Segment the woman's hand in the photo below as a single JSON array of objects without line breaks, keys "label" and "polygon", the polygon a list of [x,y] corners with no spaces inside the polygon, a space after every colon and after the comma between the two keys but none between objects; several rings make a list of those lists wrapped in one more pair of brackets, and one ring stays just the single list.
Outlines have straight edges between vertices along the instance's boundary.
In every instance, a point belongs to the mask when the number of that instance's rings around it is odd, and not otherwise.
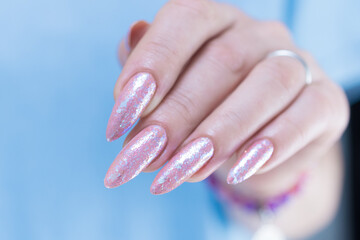
[{"label": "woman's hand", "polygon": [[[116,102],[107,128],[107,137],[110,142],[121,136],[141,117],[140,121],[128,135],[125,147],[116,158],[105,178],[105,187],[116,187],[130,180],[142,171],[154,171],[164,165],[151,186],[151,193],[162,194],[170,191],[186,181],[201,181],[222,166],[229,172],[227,179],[229,184],[236,184],[248,178],[256,172],[266,173],[266,180],[255,181],[257,186],[265,185],[272,178],[279,178],[283,173],[294,177],[307,166],[305,159],[312,161],[326,152],[338,140],[347,124],[349,114],[347,101],[342,89],[332,82],[320,68],[310,54],[298,49],[293,42],[290,33],[282,23],[255,20],[233,7],[207,0],[170,0],[159,12],[151,25],[144,22],[135,23],[129,32],[128,43],[124,40],[120,47],[120,58],[124,65],[123,70],[117,81],[114,91]],[[288,57],[265,58],[269,53],[280,49],[288,49],[302,56],[308,64],[313,77],[313,84],[305,85],[305,69],[298,60]],[[281,171],[277,170],[276,177],[272,172],[281,164]]]}]

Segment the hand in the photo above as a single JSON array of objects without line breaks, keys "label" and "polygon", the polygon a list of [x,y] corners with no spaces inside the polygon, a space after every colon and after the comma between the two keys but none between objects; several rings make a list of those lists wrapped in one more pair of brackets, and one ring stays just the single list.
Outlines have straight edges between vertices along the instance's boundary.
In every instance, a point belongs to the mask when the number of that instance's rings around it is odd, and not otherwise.
[{"label": "hand", "polygon": [[[314,159],[326,151],[338,140],[347,124],[349,113],[347,100],[341,88],[332,82],[320,68],[310,54],[297,48],[293,42],[290,33],[282,23],[255,20],[233,7],[207,0],[171,0],[160,10],[151,26],[143,22],[135,24],[130,32],[129,48],[125,49],[124,40],[120,48],[120,58],[125,64],[115,86],[114,95],[116,102],[107,128],[107,137],[110,142],[121,136],[141,117],[140,121],[128,135],[125,147],[116,158],[105,177],[105,186],[112,188],[129,181],[142,171],[154,171],[164,165],[151,186],[151,193],[158,194],[169,192],[186,181],[201,181],[222,166],[226,166],[228,172],[231,165],[235,164],[227,178],[229,184],[242,182],[256,172],[266,173],[269,178],[274,177],[275,167],[279,166],[291,175],[304,167],[306,162],[292,159]],[[288,57],[266,58],[267,54],[278,49],[288,49],[302,56],[308,64],[313,76],[313,84],[305,86],[305,68],[295,59]],[[257,181],[258,186],[266,182]],[[246,160],[247,166],[240,167]],[[249,154],[242,154],[246,150]]]}]

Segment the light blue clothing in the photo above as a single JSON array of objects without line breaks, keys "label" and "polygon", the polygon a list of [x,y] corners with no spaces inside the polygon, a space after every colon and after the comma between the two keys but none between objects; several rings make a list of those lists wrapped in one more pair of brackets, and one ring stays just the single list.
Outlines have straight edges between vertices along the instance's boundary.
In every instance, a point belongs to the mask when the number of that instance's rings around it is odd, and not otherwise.
[{"label": "light blue clothing", "polygon": [[[142,174],[131,182],[114,190],[104,189],[103,179],[108,167],[121,148],[123,139],[109,144],[105,139],[105,130],[113,102],[113,86],[121,70],[116,59],[117,44],[132,22],[139,19],[152,20],[158,10],[166,1],[136,0],[132,1],[38,0],[28,1],[20,0],[0,1],[0,203],[0,239],[60,240],[69,239],[154,239],[158,240],[209,239],[209,230],[219,229],[218,233],[221,237],[221,224],[218,220],[204,184],[186,184],[171,193],[160,196],[152,196],[148,190],[156,173]],[[280,19],[288,22],[299,45],[313,53],[330,76],[349,90],[359,83],[360,71],[360,37],[359,18],[360,2],[355,0],[338,1],[334,2],[306,0],[293,2],[281,1],[237,1],[232,2],[250,14],[260,19]]]}]

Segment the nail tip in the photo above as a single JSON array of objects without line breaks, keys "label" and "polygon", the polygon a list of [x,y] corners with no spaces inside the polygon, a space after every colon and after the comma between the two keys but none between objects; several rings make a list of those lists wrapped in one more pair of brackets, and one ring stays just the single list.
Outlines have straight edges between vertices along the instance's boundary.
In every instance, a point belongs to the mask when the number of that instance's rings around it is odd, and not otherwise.
[{"label": "nail tip", "polygon": [[154,191],[150,190],[151,194],[156,195],[161,195],[166,193],[168,192]]},{"label": "nail tip", "polygon": [[151,74],[145,72],[141,72],[132,77],[129,81],[124,87],[119,97],[114,106],[108,122],[106,133],[107,138],[113,141],[119,138],[127,132],[136,122],[140,117],[142,113],[150,102],[155,93],[156,89],[156,84],[155,80]]},{"label": "nail tip", "polygon": [[106,135],[106,139],[108,142],[112,142],[116,140],[126,133],[127,130],[125,130],[121,128],[120,128],[115,131],[116,130],[111,130],[107,131]]},{"label": "nail tip", "polygon": [[115,183],[117,184],[113,183],[104,183],[104,186],[108,189],[112,189],[117,187],[123,184],[121,183]]},{"label": "nail tip", "polygon": [[109,189],[113,188],[111,184],[107,183],[105,179],[104,181],[104,184],[105,188]]},{"label": "nail tip", "polygon": [[150,193],[153,195],[159,195],[157,192],[150,190]]},{"label": "nail tip", "polygon": [[161,195],[170,191],[171,190],[167,191],[166,189],[163,189],[162,185],[157,183],[154,183],[150,188],[150,190],[151,194],[156,195]]},{"label": "nail tip", "polygon": [[[126,183],[131,180],[135,177],[138,175],[134,175],[130,177],[127,175],[126,174],[121,176],[121,177],[119,176],[115,179],[114,180],[111,176],[111,173],[109,173],[105,176],[104,183],[105,187],[108,188],[115,188],[120,186]],[[110,170],[109,170],[110,172],[112,171]]]},{"label": "nail tip", "polygon": [[238,183],[238,179],[233,176],[232,177],[229,173],[229,176],[227,178],[227,183],[231,185],[236,185]]},{"label": "nail tip", "polygon": [[[165,129],[162,126],[152,125],[144,129],[133,138],[121,151],[116,157],[113,163],[110,167],[105,177],[105,186],[112,188],[117,187],[128,182],[140,174],[144,168],[146,168],[163,150],[167,142],[167,138]],[[138,142],[138,141],[142,142],[142,145],[135,148],[135,150],[130,147]],[[157,193],[156,189],[154,192]]]},{"label": "nail tip", "polygon": [[150,189],[150,193],[154,195],[158,195],[157,191],[151,188]]},{"label": "nail tip", "polygon": [[123,183],[115,181],[118,179],[115,180],[111,179],[109,175],[108,177],[108,173],[105,177],[104,182],[104,186],[108,189],[116,188],[117,187],[121,185]]},{"label": "nail tip", "polygon": [[129,126],[125,127],[121,127],[121,126],[117,128],[112,130],[111,133],[112,134],[108,134],[109,138],[113,141],[121,137],[128,132],[135,123],[131,123]]},{"label": "nail tip", "polygon": [[109,129],[106,130],[106,136],[105,134],[107,142],[112,142],[114,139],[114,131],[113,131]]},{"label": "nail tip", "polygon": [[227,184],[231,185],[235,185],[236,183],[236,181],[227,179]]},{"label": "nail tip", "polygon": [[116,140],[117,138],[112,137],[108,137],[106,138],[107,142],[112,142]]}]

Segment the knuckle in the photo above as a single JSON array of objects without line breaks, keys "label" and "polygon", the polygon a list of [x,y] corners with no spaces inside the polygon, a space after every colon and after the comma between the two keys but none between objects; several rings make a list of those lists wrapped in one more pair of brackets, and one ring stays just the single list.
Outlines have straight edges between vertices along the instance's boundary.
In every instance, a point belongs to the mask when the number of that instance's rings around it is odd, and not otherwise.
[{"label": "knuckle", "polygon": [[[286,93],[291,93],[298,89],[298,87],[305,83],[305,72],[299,64],[297,60],[288,58],[285,60],[281,57],[274,57],[264,61],[261,71],[262,71],[268,76],[267,80],[279,85]],[[300,80],[300,78],[303,79],[304,80]]]},{"label": "knuckle", "polygon": [[262,31],[264,31],[267,35],[273,37],[271,38],[277,37],[280,39],[284,39],[291,40],[291,34],[287,27],[283,22],[279,21],[264,21],[259,24]]},{"label": "knuckle", "polygon": [[174,59],[178,59],[178,58],[180,54],[176,49],[177,48],[172,48],[166,44],[166,39],[161,37],[162,36],[157,36],[157,37],[150,40],[147,43],[143,50],[146,57],[141,58],[144,59],[161,59],[161,61],[168,63],[168,67],[175,65],[175,63]]},{"label": "knuckle", "polygon": [[287,29],[287,27],[283,22],[279,21],[269,21],[268,23],[271,28],[276,31],[281,32],[285,32],[289,31]]},{"label": "knuckle", "polygon": [[[213,7],[217,9],[218,9],[220,13],[225,12],[230,16],[232,17],[234,21],[233,23],[239,22],[240,23],[249,25],[255,22],[255,19],[246,14],[243,10],[223,1],[216,1],[216,6]],[[210,2],[215,2],[213,1],[212,1]]]},{"label": "knuckle", "polygon": [[283,22],[279,21],[269,21],[271,22],[267,22],[267,26],[271,32],[272,32],[276,35],[284,35],[288,36],[289,35],[289,31],[287,27]]},{"label": "knuckle", "polygon": [[230,72],[231,74],[238,75],[243,71],[246,63],[245,59],[246,57],[245,50],[240,49],[236,49],[228,44],[223,43],[217,42],[212,42],[207,46],[205,50],[206,54],[206,59],[211,62],[211,64],[223,71]]},{"label": "knuckle", "polygon": [[234,15],[239,22],[245,22],[250,25],[251,24],[255,22],[256,20],[252,18],[248,15],[242,10],[239,8],[234,8],[233,6],[229,6],[230,11],[232,11]]},{"label": "knuckle", "polygon": [[181,11],[184,15],[193,19],[208,19],[210,16],[211,11],[210,4],[210,0],[172,0],[168,2],[167,6],[175,11]]}]

